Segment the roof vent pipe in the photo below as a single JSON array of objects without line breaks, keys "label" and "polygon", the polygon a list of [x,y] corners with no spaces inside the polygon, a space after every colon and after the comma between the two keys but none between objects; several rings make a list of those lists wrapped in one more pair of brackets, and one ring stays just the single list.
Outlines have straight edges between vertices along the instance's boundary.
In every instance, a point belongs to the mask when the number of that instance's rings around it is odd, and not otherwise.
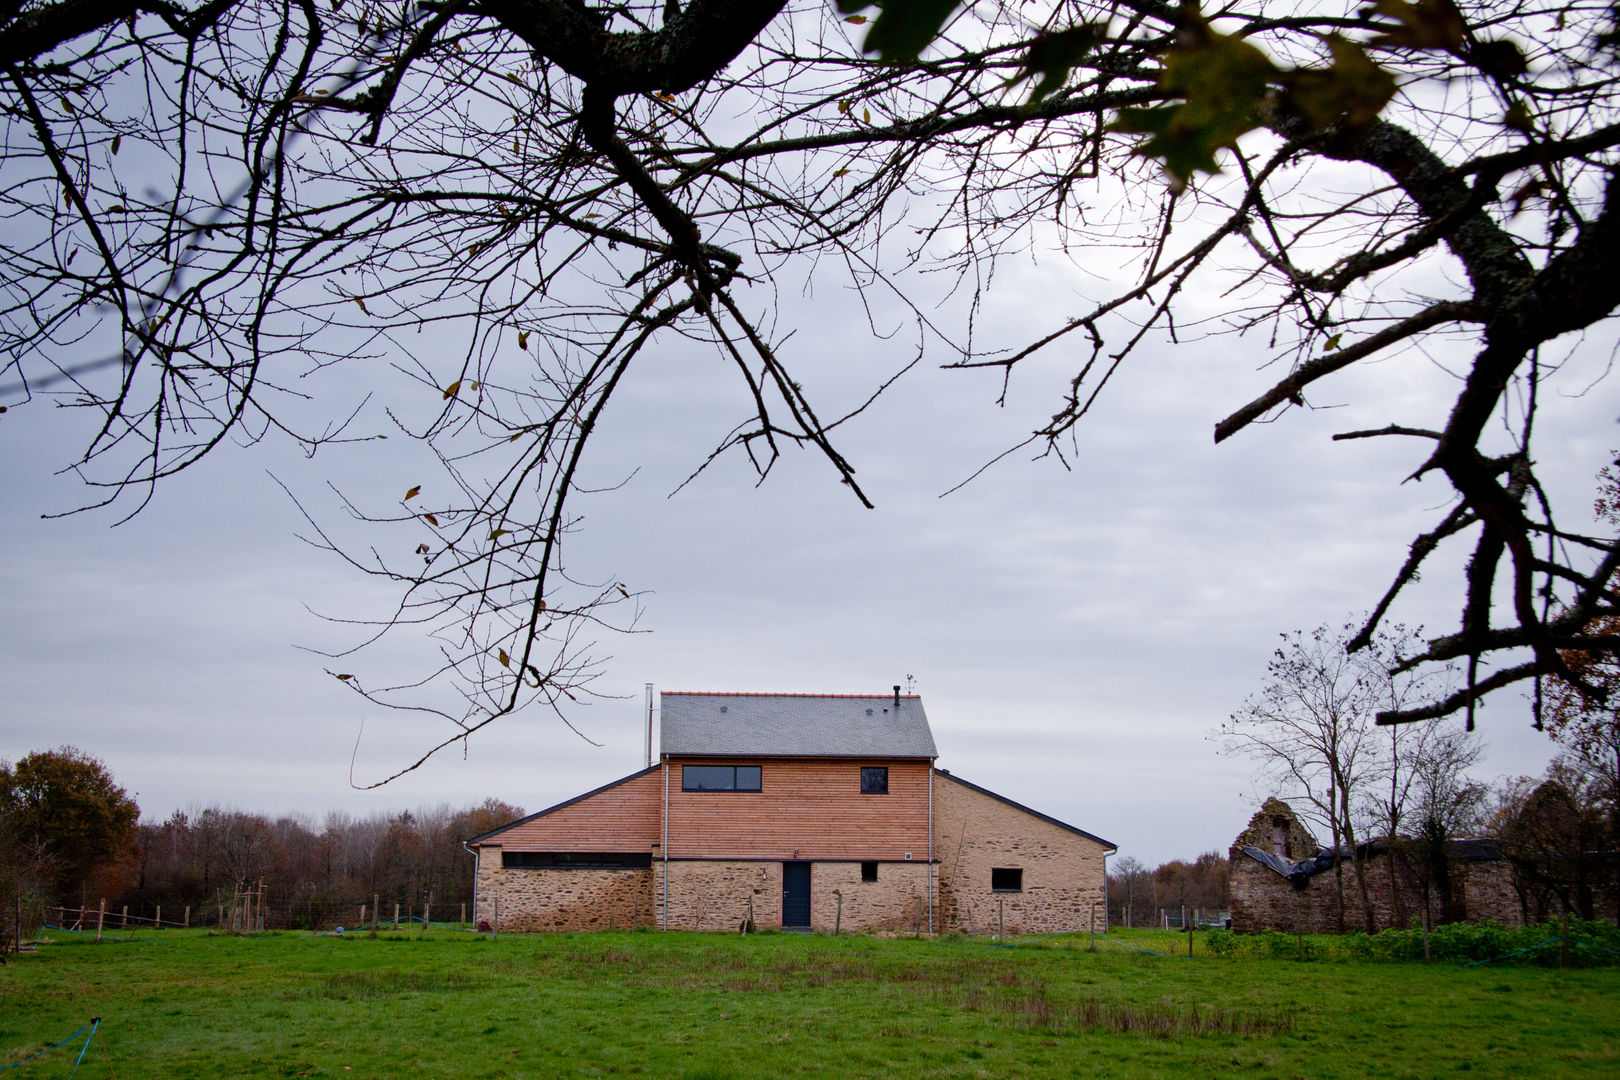
[{"label": "roof vent pipe", "polygon": [[893,686],[894,696],[894,706],[897,711],[900,706],[900,695],[901,687],[898,683]]}]

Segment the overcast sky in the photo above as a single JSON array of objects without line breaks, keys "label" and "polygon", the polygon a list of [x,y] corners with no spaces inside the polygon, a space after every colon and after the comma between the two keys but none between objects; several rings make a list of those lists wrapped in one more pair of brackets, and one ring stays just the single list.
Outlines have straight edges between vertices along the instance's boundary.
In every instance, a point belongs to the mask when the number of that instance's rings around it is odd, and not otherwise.
[{"label": "overcast sky", "polygon": [[[841,437],[877,510],[861,510],[823,461],[801,454],[757,489],[742,460],[724,461],[672,498],[671,491],[743,415],[735,381],[715,356],[683,345],[652,353],[634,372],[593,452],[593,479],[630,481],[580,504],[586,519],[569,552],[573,571],[646,591],[639,635],[602,639],[601,698],[569,714],[595,748],[544,713],[515,716],[379,791],[361,785],[392,772],[437,738],[437,730],[368,708],[299,647],[347,640],[305,606],[344,615],[387,598],[294,538],[301,521],[270,473],[319,504],[326,476],[394,492],[421,481],[397,440],[303,458],[284,444],[225,449],[160,489],[149,508],[116,529],[105,512],[41,521],[84,500],[83,488],[52,473],[72,458],[74,432],[46,399],[0,417],[0,759],[69,743],[101,758],[152,819],[194,803],[276,813],[369,812],[494,796],[534,811],[642,767],[643,683],[665,690],[885,693],[898,682],[922,695],[946,769],[1110,840],[1148,864],[1227,847],[1263,797],[1251,762],[1221,756],[1208,734],[1259,685],[1279,632],[1344,620],[1377,600],[1413,537],[1442,513],[1448,491],[1437,481],[1401,485],[1422,448],[1388,441],[1331,444],[1332,432],[1397,422],[1437,424],[1433,403],[1456,386],[1446,368],[1467,358],[1442,343],[1328,382],[1313,404],[1214,447],[1212,425],[1271,382],[1262,343],[1224,337],[1177,348],[1160,342],[1126,366],[1080,434],[1070,468],[1020,452],[948,498],[944,494],[1051,414],[1079,347],[1059,346],[1021,372],[1003,409],[994,374],[939,371],[932,356]],[[785,352],[818,401],[851,403],[912,353],[907,334],[875,341],[847,296],[828,286],[783,311],[780,325],[799,327]],[[1616,437],[1613,383],[1600,382],[1614,345],[1605,337],[1577,350],[1544,408],[1540,474],[1581,507]],[[1069,266],[1023,263],[1000,275],[986,332],[1053,326],[1097,284]],[[1550,755],[1518,690],[1505,692],[1480,714],[1490,749],[1485,775],[1539,772]],[[1456,624],[1457,558],[1430,574],[1399,616],[1442,632]],[[356,400],[378,373],[352,370],[327,390]]]}]

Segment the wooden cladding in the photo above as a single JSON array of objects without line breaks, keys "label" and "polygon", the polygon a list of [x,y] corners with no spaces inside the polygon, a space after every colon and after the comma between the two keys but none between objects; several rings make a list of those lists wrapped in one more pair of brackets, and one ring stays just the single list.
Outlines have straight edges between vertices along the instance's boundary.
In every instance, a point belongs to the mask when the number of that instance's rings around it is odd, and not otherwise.
[{"label": "wooden cladding", "polygon": [[[682,790],[680,771],[687,761],[671,761],[668,855],[672,858],[893,861],[928,860],[928,790],[930,767],[927,761],[888,761],[874,767],[887,767],[887,796],[862,795],[862,772],[875,763],[856,759],[760,758],[761,780],[759,792],[730,791],[723,793]],[[691,759],[691,765],[722,764],[716,760]]]},{"label": "wooden cladding", "polygon": [[[930,769],[927,761],[849,759],[753,758],[741,767],[734,761],[694,758],[669,764],[669,854],[670,859],[916,861],[929,859],[928,810]],[[508,853],[600,853],[659,852],[663,834],[664,775],[658,770],[610,786],[501,831],[486,842]],[[749,770],[748,778],[759,790],[683,790],[683,769],[689,764],[711,773],[716,766]],[[871,795],[873,769],[885,770],[887,794]]]},{"label": "wooden cladding", "polygon": [[662,772],[650,772],[568,803],[500,832],[489,840],[507,852],[614,852],[651,851],[659,842],[661,827]]}]

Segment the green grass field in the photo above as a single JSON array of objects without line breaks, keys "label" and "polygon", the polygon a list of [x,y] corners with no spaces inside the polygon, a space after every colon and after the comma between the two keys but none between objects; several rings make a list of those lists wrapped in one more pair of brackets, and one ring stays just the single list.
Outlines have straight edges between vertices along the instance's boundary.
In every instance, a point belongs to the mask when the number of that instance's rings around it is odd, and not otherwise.
[{"label": "green grass field", "polygon": [[[1316,962],[1254,957],[1158,957],[1105,942],[1089,953],[1083,935],[1000,949],[979,940],[941,940],[629,933],[487,938],[435,928],[340,937],[287,933],[254,938],[215,937],[196,931],[139,932],[137,943],[101,943],[65,936],[0,968],[0,1067],[44,1050],[99,1015],[101,1024],[76,1076],[123,1080],[239,1077],[450,1078],[636,1075],[662,1077],[1251,1077],[1255,1078],[1620,1077],[1620,968],[1460,967],[1450,964]],[[0,1080],[71,1076],[84,1036],[0,1075]],[[1122,937],[1140,948],[1185,950],[1185,936],[1136,931]]]}]

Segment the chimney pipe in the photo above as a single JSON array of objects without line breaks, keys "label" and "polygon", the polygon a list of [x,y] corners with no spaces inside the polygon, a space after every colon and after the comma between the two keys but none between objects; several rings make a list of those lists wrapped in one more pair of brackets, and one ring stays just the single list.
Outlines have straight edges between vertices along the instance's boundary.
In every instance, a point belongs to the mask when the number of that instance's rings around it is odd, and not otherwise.
[{"label": "chimney pipe", "polygon": [[894,696],[894,706],[897,711],[900,706],[900,695],[901,687],[898,683],[893,686]]},{"label": "chimney pipe", "polygon": [[651,768],[653,761],[653,699],[654,684],[648,681],[645,685],[646,703],[646,767]]}]

